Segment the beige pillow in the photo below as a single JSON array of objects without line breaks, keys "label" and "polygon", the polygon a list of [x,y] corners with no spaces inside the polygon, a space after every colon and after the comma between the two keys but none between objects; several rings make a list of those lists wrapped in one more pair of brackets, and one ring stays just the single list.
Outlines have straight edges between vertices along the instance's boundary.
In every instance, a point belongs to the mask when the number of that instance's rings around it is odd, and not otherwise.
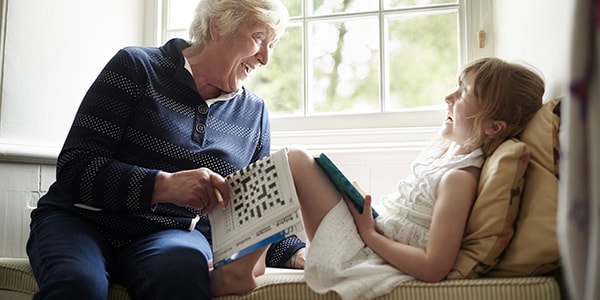
[{"label": "beige pillow", "polygon": [[526,144],[515,139],[511,139],[504,142],[487,158],[482,167],[478,188],[478,195],[474,203],[468,219],[462,243],[455,262],[451,271],[447,277],[452,279],[475,278],[488,271],[495,266],[501,254],[510,242],[514,232],[514,222],[518,214],[521,192],[524,181],[524,174],[529,161],[529,151]]},{"label": "beige pillow", "polygon": [[530,276],[543,274],[560,267],[560,256],[556,228],[557,205],[558,197],[558,170],[559,148],[558,133],[560,122],[559,110],[561,98],[555,98],[543,105],[526,127],[520,138],[531,149],[531,161],[526,172],[520,211],[518,218],[515,224],[515,235],[507,248],[500,261],[488,274],[496,277],[519,276]]}]

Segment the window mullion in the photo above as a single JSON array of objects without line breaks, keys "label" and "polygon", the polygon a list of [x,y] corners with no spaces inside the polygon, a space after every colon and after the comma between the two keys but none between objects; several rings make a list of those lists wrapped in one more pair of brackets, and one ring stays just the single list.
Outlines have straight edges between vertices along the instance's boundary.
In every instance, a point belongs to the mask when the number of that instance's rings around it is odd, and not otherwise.
[{"label": "window mullion", "polygon": [[304,83],[302,88],[303,92],[303,107],[302,109],[304,118],[309,116],[309,85],[310,74],[312,62],[310,62],[309,57],[310,46],[308,42],[309,38],[308,28],[309,29],[308,19],[306,18],[308,6],[306,2],[307,1],[303,1],[302,16],[302,54],[303,58],[302,62],[303,66],[303,77]]},{"label": "window mullion", "polygon": [[379,7],[379,23],[380,49],[380,76],[380,94],[381,96],[379,100],[380,102],[380,112],[383,113],[387,111],[387,103],[389,95],[388,91],[388,87],[389,69],[387,66],[387,57],[386,44],[387,32],[385,24],[385,20],[383,12],[383,1],[385,0],[380,0]]}]

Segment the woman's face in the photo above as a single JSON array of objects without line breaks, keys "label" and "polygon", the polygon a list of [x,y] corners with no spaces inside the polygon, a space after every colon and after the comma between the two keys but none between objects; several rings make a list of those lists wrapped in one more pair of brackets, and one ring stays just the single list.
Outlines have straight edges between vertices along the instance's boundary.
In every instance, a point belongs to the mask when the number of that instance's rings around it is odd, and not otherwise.
[{"label": "woman's face", "polygon": [[261,66],[267,65],[268,63],[276,42],[274,33],[270,30],[268,26],[259,22],[249,20],[241,23],[240,27],[238,31],[226,36],[222,36],[217,42],[220,49],[220,70],[212,70],[217,73],[216,81],[222,81],[216,85],[226,92],[233,92],[241,88],[244,81],[250,74],[254,70]]},{"label": "woman's face", "polygon": [[459,144],[463,144],[474,134],[474,115],[479,112],[480,106],[477,98],[474,94],[473,87],[473,79],[467,74],[461,78],[455,90],[444,98],[447,105],[447,112],[445,121],[442,127],[441,133],[443,137]]}]

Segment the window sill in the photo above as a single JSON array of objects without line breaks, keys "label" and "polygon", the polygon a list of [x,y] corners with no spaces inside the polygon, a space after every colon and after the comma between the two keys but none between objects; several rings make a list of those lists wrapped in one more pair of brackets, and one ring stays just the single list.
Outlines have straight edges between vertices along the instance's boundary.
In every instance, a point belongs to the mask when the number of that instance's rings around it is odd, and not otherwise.
[{"label": "window sill", "polygon": [[298,145],[312,152],[351,152],[362,153],[404,151],[410,151],[419,150],[431,142],[437,135],[440,127],[412,127],[408,128],[389,128],[355,129],[315,130],[283,131],[274,131],[272,134],[272,151],[276,151],[286,146]]},{"label": "window sill", "polygon": [[0,162],[15,162],[28,163],[51,164],[56,164],[56,160],[60,151],[60,147],[53,147],[40,145],[20,144],[11,143],[3,141],[0,141]]},{"label": "window sill", "polygon": [[[434,139],[437,135],[439,127],[410,127],[406,128],[381,128],[316,130],[274,131],[272,135],[272,143],[271,150],[275,151],[288,146],[298,145],[312,152],[345,153],[364,153],[410,151],[420,150]],[[15,162],[49,164],[55,164],[61,148],[43,145],[21,144],[0,141],[0,162]]]}]

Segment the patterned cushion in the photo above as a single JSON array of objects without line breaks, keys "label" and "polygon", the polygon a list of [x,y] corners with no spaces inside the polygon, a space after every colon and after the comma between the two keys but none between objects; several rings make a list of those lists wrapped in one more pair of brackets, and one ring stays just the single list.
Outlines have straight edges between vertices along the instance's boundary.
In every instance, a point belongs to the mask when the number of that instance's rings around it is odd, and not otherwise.
[{"label": "patterned cushion", "polygon": [[478,188],[478,195],[472,208],[465,230],[465,234],[456,260],[448,278],[453,279],[475,278],[488,271],[497,263],[501,254],[506,248],[514,233],[514,222],[518,212],[521,193],[524,181],[524,174],[529,161],[529,151],[526,144],[515,139],[511,139],[504,142],[487,158],[482,167]]},{"label": "patterned cushion", "polygon": [[558,197],[558,151],[559,147],[558,134],[560,123],[559,111],[561,98],[556,98],[544,104],[525,129],[520,138],[531,150],[531,160],[525,176],[525,184],[521,201],[521,206],[518,218],[515,224],[515,235],[504,253],[500,262],[489,272],[489,276],[528,276],[546,273],[560,266],[560,256],[556,228],[557,205]]}]

